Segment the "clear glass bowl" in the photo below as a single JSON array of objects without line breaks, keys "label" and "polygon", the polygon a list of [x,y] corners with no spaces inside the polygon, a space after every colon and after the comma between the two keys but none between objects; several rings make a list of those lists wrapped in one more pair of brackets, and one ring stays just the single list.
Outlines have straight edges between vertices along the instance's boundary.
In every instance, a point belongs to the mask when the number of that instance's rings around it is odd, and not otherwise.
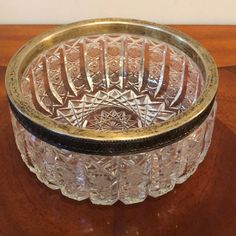
[{"label": "clear glass bowl", "polygon": [[12,111],[12,123],[18,148],[25,163],[38,179],[52,189],[60,189],[63,195],[78,200],[89,198],[96,204],[110,205],[119,200],[126,204],[141,202],[148,196],[157,197],[173,189],[175,185],[183,182],[193,173],[204,158],[209,147],[213,129],[216,106],[214,101],[217,85],[217,73],[215,65],[211,57],[199,44],[188,37],[169,28],[152,23],[134,20],[110,19],[85,21],[60,27],[35,38],[16,54],[9,65],[6,77],[6,85]]}]

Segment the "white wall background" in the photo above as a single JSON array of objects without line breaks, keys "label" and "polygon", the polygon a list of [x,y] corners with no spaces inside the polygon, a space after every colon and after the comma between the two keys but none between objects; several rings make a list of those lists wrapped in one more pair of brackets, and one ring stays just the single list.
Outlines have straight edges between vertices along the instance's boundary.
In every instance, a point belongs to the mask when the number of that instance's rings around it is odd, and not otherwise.
[{"label": "white wall background", "polygon": [[0,0],[0,24],[16,24],[55,23],[67,23],[89,18],[104,17],[123,17],[143,19],[154,21],[167,24],[236,24],[236,0],[36,0]]}]

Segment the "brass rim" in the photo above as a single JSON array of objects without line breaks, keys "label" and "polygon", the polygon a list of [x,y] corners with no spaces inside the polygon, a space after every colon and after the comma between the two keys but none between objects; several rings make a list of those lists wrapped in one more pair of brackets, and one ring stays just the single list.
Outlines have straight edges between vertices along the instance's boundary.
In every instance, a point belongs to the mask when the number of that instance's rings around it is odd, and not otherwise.
[{"label": "brass rim", "polygon": [[[88,20],[61,26],[40,35],[36,37],[23,46],[13,57],[8,66],[6,74],[6,87],[9,100],[14,113],[21,123],[30,131],[44,140],[52,144],[69,149],[86,153],[108,154],[136,152],[148,148],[154,148],[166,145],[180,139],[201,124],[210,111],[216,94],[218,83],[218,76],[216,66],[213,59],[205,49],[197,42],[184,34],[165,26],[145,21],[126,19],[113,19],[102,19]],[[181,50],[194,60],[201,70],[205,79],[205,85],[204,90],[195,105],[180,114],[165,122],[141,128],[136,128],[123,131],[108,131],[104,132],[100,131],[78,128],[73,126],[60,124],[32,108],[25,99],[21,96],[18,81],[30,61],[43,51],[62,41],[76,37],[92,35],[102,33],[128,33],[146,36],[166,42],[173,45]],[[63,145],[64,140],[77,140],[77,144],[83,142],[89,145],[83,148],[69,147],[72,145]],[[99,144],[99,150],[91,151],[94,144]],[[116,150],[115,146],[122,148],[126,146],[126,150]],[[40,133],[44,130],[46,136],[50,134],[46,139]],[[129,145],[121,146],[125,143]],[[37,133],[35,130],[37,125]],[[149,140],[157,140],[152,142]],[[135,145],[139,143],[138,147]]]}]

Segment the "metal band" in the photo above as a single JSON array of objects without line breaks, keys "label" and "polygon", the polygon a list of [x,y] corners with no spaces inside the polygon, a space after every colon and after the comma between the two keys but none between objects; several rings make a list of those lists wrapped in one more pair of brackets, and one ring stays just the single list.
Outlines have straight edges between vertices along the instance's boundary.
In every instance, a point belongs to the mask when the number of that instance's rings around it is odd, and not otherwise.
[{"label": "metal band", "polygon": [[119,141],[103,141],[89,140],[76,138],[66,135],[60,135],[33,122],[18,111],[9,100],[11,110],[21,125],[35,136],[40,139],[54,146],[72,151],[78,152],[86,154],[107,155],[116,155],[134,153],[142,152],[146,152],[153,149],[160,148],[164,146],[168,145],[186,136],[190,133],[204,121],[209,114],[214,104],[214,99],[207,108],[198,116],[190,122],[185,125],[167,132],[160,135],[154,136],[148,138],[135,140],[135,139],[127,141],[123,140]]}]

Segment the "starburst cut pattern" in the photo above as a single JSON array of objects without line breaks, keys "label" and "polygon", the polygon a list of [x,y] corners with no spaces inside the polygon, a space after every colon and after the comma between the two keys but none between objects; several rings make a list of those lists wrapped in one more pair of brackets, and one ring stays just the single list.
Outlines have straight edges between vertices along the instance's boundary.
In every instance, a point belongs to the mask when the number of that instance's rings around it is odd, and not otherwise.
[{"label": "starburst cut pattern", "polygon": [[125,129],[134,128],[138,126],[137,121],[136,119],[132,119],[132,115],[128,114],[124,111],[117,112],[117,111],[113,109],[109,111],[102,110],[100,113],[93,115],[89,117],[85,128],[89,128],[99,130],[120,130]]},{"label": "starburst cut pattern", "polygon": [[[58,109],[56,119],[57,120],[63,123],[67,123],[78,127],[85,128],[93,128],[98,127],[102,130],[108,127],[105,120],[98,120],[99,118],[101,119],[105,118],[105,114],[108,115],[107,118],[111,119],[112,116],[113,122],[115,121],[114,117],[118,118],[117,119],[117,123],[125,125],[124,127],[118,126],[115,128],[126,129],[128,126],[128,122],[130,121],[130,127],[140,127],[147,126],[158,121],[160,122],[168,119],[176,114],[175,111],[167,110],[164,101],[151,101],[149,96],[144,94],[138,96],[132,91],[128,91],[122,92],[116,89],[115,89],[107,93],[101,91],[97,92],[94,96],[89,94],[83,96],[80,101],[69,101],[67,107]],[[100,110],[103,110],[104,116],[101,115],[96,117],[98,119],[93,121],[97,124],[87,126],[88,122],[88,118],[91,113],[95,113]],[[122,123],[120,121],[120,114],[124,114],[127,110],[136,118],[136,122],[135,122],[127,116],[124,118],[129,119]],[[113,112],[106,114],[108,113],[104,111],[108,108],[113,108]],[[121,109],[121,111],[115,113],[115,109]],[[106,126],[100,127],[101,123],[102,124]]]}]

